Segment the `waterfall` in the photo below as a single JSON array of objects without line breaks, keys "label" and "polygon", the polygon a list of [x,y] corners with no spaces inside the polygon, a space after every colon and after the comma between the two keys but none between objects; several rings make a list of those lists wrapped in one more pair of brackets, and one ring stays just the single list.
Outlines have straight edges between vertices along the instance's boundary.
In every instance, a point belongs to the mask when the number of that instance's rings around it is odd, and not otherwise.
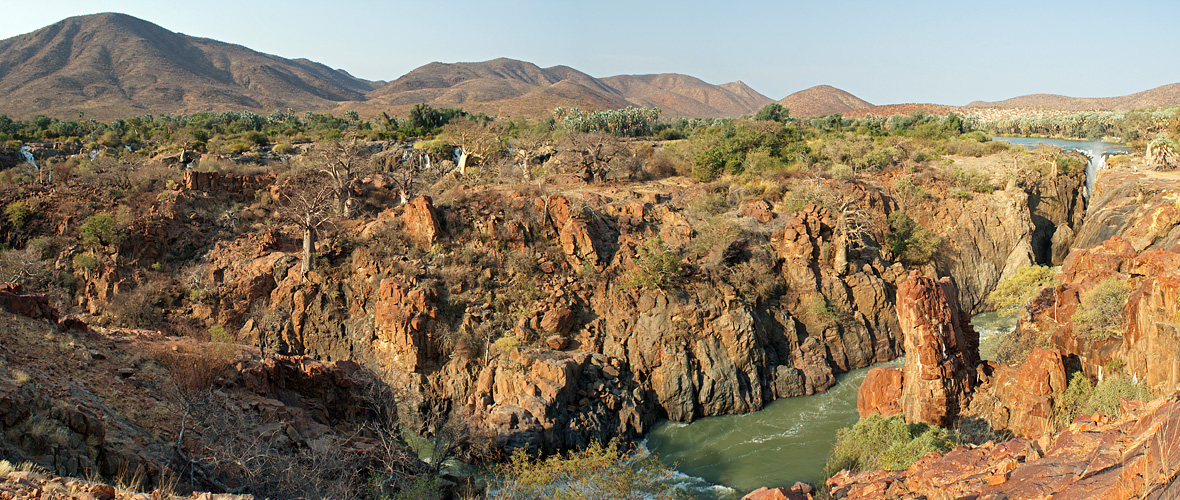
[{"label": "waterfall", "polygon": [[27,162],[31,164],[35,168],[40,169],[40,167],[36,164],[34,156],[30,147],[26,145],[20,148],[19,152]]}]

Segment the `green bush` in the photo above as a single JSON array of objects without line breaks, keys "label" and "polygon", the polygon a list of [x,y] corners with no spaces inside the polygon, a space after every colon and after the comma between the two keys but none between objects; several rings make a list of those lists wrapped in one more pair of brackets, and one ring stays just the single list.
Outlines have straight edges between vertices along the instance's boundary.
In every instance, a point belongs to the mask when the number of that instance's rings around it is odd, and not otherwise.
[{"label": "green bush", "polygon": [[885,238],[891,252],[908,265],[919,265],[927,263],[933,258],[941,242],[940,238],[924,226],[918,223],[902,211],[896,211],[889,214],[887,219],[890,229]]},{"label": "green bush", "polygon": [[607,447],[593,441],[585,450],[541,459],[529,456],[524,450],[517,449],[508,463],[497,468],[488,495],[489,500],[529,500],[542,498],[560,500],[656,498],[686,498],[680,488],[671,479],[674,474],[653,455],[622,451],[613,442]]},{"label": "green bush", "polygon": [[1056,270],[1048,266],[1028,266],[1017,270],[1016,274],[998,284],[997,288],[988,295],[988,299],[997,312],[1006,316],[1015,316],[1024,312],[1043,287],[1056,287],[1061,283],[1055,279]]},{"label": "green bush", "polygon": [[853,427],[837,430],[837,440],[825,466],[825,475],[829,477],[842,470],[857,472],[876,469],[903,470],[928,452],[947,452],[957,444],[955,436],[945,428],[923,424],[907,424],[901,416],[882,417],[875,413],[862,418]]},{"label": "green bush", "polygon": [[652,290],[657,289],[668,289],[679,283],[681,276],[681,260],[679,256],[663,248],[659,238],[647,240],[637,248],[637,255],[633,261],[637,268],[627,272],[623,284],[624,289],[640,288]]},{"label": "green bush", "polygon": [[17,229],[22,229],[31,217],[32,211],[25,202],[11,202],[6,208],[4,213],[9,222],[14,225]]},{"label": "green bush", "polygon": [[89,254],[81,253],[74,256],[72,260],[75,269],[79,269],[87,272],[92,271],[98,267],[98,259],[94,256]]},{"label": "green bush", "polygon": [[1094,390],[1092,384],[1083,372],[1079,371],[1074,373],[1070,379],[1066,390],[1059,399],[1054,409],[1055,424],[1060,428],[1068,425],[1087,404]]},{"label": "green bush", "polygon": [[1129,286],[1125,281],[1116,276],[1112,276],[1096,284],[1093,288],[1082,295],[1081,302],[1072,317],[1073,332],[1079,336],[1094,342],[1107,340],[1113,336],[1119,336],[1122,332],[1121,313],[1130,291]]},{"label": "green bush", "polygon": [[124,236],[121,229],[117,224],[114,217],[109,214],[102,213],[90,216],[83,223],[80,230],[83,237],[83,244],[88,247],[96,247],[104,244],[108,245],[121,243]]},{"label": "green bush", "polygon": [[710,148],[696,154],[693,158],[693,166],[692,175],[695,180],[702,182],[710,182],[714,180],[724,172],[726,165],[726,159],[724,154],[720,149],[714,148]]},{"label": "green bush", "polygon": [[1109,376],[1097,385],[1081,410],[1083,413],[1094,414],[1099,413],[1117,416],[1121,413],[1120,399],[1125,399],[1139,401],[1148,401],[1153,399],[1153,394],[1149,387],[1143,384],[1137,383],[1123,376]]}]

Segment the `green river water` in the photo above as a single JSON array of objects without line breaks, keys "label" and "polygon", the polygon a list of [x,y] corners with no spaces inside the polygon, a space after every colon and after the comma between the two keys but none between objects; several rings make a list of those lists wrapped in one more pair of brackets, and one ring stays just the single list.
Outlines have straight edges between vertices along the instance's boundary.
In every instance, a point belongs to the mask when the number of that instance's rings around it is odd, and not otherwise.
[{"label": "green river water", "polygon": [[[748,414],[704,418],[688,424],[665,421],[658,423],[645,441],[645,447],[683,476],[676,479],[699,499],[736,499],[746,492],[761,487],[789,486],[798,481],[817,483],[823,479],[823,468],[828,454],[834,444],[837,430],[855,424],[859,417],[856,408],[857,391],[869,368],[852,371],[838,376],[836,385],[827,392],[810,396],[781,399],[768,404],[763,410]],[[972,322],[981,337],[981,358],[994,358],[996,335],[1014,328],[1014,318],[1004,318],[991,312],[973,316]],[[880,366],[899,366],[902,361],[898,360]]]}]

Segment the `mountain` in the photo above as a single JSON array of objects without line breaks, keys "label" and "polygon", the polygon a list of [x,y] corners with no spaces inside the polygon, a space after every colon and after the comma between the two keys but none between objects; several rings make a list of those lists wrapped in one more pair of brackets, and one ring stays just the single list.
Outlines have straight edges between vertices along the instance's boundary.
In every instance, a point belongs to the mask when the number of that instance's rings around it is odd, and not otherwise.
[{"label": "mountain", "polygon": [[791,116],[811,117],[837,113],[845,113],[851,111],[873,107],[872,104],[840,89],[827,85],[820,85],[791,94],[777,102],[789,109]]},{"label": "mountain", "polygon": [[89,118],[107,118],[148,113],[179,113],[249,109],[263,112],[288,107],[302,109],[331,109],[341,102],[364,99],[375,84],[305,59],[292,60],[259,52],[237,45],[175,33],[151,23],[124,14],[106,13],[68,18],[39,30],[0,41],[0,113],[18,116],[40,115],[74,116],[83,111]]},{"label": "mountain", "polygon": [[1021,96],[994,102],[974,101],[966,107],[1012,108],[1018,107],[1059,109],[1076,111],[1091,110],[1130,110],[1180,105],[1180,82],[1120,97],[1094,98],[1080,98],[1051,94],[1037,94]]},{"label": "mountain", "polygon": [[432,63],[419,67],[370,94],[370,101],[363,106],[396,107],[425,102],[435,106],[460,106],[468,110],[482,110],[494,114],[531,114],[548,111],[558,106],[577,106],[594,109],[611,109],[629,106],[660,107],[665,117],[737,116],[751,113],[773,101],[740,82],[714,86],[691,76],[676,74],[630,75],[596,78],[567,66],[543,68],[529,62],[500,58],[484,62]]}]

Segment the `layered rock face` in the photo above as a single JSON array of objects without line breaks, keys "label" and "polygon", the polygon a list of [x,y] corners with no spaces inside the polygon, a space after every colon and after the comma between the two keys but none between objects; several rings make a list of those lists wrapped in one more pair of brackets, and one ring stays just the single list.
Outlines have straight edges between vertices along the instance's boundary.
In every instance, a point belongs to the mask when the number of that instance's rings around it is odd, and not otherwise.
[{"label": "layered rock face", "polygon": [[926,498],[932,500],[973,498],[1041,499],[1045,498],[1168,499],[1180,497],[1180,453],[1175,445],[1180,436],[1180,393],[1151,402],[1139,410],[1126,409],[1122,418],[1111,422],[1108,416],[1097,416],[1091,421],[1076,422],[1057,435],[1044,434],[1034,440],[1017,439],[1001,443],[960,446],[945,454],[930,453],[903,471],[872,471],[854,474],[843,471],[827,481],[834,497],[849,500]]},{"label": "layered rock face", "polygon": [[969,414],[984,419],[993,430],[1010,432],[1015,436],[1029,438],[1056,430],[1058,426],[1054,421],[1055,410],[1068,385],[1066,360],[1060,351],[1035,348],[1021,365],[1001,365],[993,368],[992,377],[984,377],[971,402]]},{"label": "layered rock face", "polygon": [[866,377],[858,392],[858,412],[863,416],[873,412],[885,415],[903,414],[907,422],[919,422],[946,427],[950,425],[960,413],[966,410],[977,381],[978,349],[978,336],[969,323],[970,318],[959,310],[954,286],[947,277],[937,280],[918,274],[915,270],[898,289],[898,318],[903,332],[906,361],[902,368],[874,368]]}]

